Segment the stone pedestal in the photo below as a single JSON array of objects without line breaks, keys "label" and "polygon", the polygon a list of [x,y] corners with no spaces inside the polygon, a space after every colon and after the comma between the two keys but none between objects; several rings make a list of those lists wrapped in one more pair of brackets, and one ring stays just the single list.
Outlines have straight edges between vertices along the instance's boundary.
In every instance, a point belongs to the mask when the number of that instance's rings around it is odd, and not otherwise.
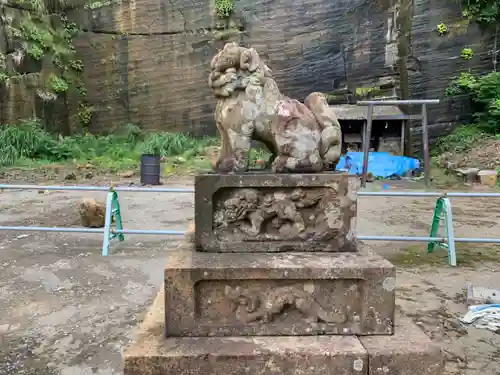
[{"label": "stone pedestal", "polygon": [[208,175],[196,177],[195,234],[188,234],[177,250],[172,252],[165,270],[165,285],[139,330],[135,343],[125,353],[125,375],[242,375],[246,374],[315,375],[339,374],[350,375],[440,375],[443,365],[441,353],[415,325],[405,319],[395,320],[395,269],[389,262],[355,240],[356,197],[356,180],[344,174],[275,175],[261,173],[238,175]]},{"label": "stone pedestal", "polygon": [[345,174],[335,173],[307,174],[285,174],[250,173],[246,174],[221,175],[211,174],[203,175],[195,177],[195,234],[197,250],[209,252],[271,252],[294,251],[334,252],[355,251],[356,205],[356,189],[352,186],[358,181]]},{"label": "stone pedestal", "polygon": [[321,253],[222,253],[178,252],[170,258],[165,271],[166,331],[168,336],[238,336],[327,335],[389,335],[393,333],[395,268],[386,260],[363,247],[360,252],[331,254]]},{"label": "stone pedestal", "polygon": [[443,359],[439,346],[433,345],[423,332],[407,318],[397,316],[395,320],[394,335],[388,336],[290,336],[196,337],[166,338],[164,332],[164,294],[162,290],[149,310],[143,322],[137,330],[134,341],[124,354],[124,375],[262,375],[329,375],[333,374],[354,375],[442,375]]}]

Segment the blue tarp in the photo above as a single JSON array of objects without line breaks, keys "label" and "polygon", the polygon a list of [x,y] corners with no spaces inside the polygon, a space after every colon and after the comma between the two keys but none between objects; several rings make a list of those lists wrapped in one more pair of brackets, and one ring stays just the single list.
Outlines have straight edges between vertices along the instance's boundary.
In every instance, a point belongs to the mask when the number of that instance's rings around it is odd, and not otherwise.
[{"label": "blue tarp", "polygon": [[[386,152],[370,152],[368,159],[368,172],[372,174],[375,177],[387,178],[393,176],[404,176],[407,171],[418,169],[420,167],[420,163],[418,159],[402,156],[396,156]],[[339,170],[348,170],[349,173],[361,175],[362,174],[363,152],[348,152],[347,155],[341,157],[336,169]]]}]

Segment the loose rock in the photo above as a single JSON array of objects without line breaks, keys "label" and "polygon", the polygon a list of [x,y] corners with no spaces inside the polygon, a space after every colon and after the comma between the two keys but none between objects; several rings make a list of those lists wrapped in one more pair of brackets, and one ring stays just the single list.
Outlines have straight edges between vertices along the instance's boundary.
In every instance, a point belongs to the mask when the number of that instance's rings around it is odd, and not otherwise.
[{"label": "loose rock", "polygon": [[81,222],[84,227],[93,228],[100,228],[104,227],[105,219],[105,215],[106,211],[105,204],[101,202],[97,202],[94,198],[86,198],[82,200],[79,206],[79,213]]},{"label": "loose rock", "polygon": [[127,171],[122,173],[121,172],[120,177],[125,178],[130,178],[134,176],[134,171]]}]

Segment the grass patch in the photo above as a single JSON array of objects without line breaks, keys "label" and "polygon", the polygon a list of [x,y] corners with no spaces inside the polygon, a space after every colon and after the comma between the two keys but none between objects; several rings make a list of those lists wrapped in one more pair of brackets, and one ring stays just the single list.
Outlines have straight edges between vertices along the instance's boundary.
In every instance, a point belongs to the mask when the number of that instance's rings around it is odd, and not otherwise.
[{"label": "grass patch", "polygon": [[[15,125],[6,125],[0,126],[0,169],[13,168],[24,170],[36,170],[52,164],[60,164],[70,168],[79,165],[91,164],[96,168],[110,173],[139,168],[141,154],[153,154],[164,157],[163,175],[191,173],[211,170],[211,158],[214,151],[220,143],[218,137],[195,138],[183,133],[171,133],[165,132],[145,134],[140,128],[132,124],[128,124],[115,129],[111,135],[105,136],[97,136],[90,133],[65,137],[55,136],[45,131],[38,121],[31,120]],[[269,155],[266,149],[252,149],[250,155],[250,168],[263,167],[257,160],[262,159],[267,160]]]},{"label": "grass patch", "polygon": [[182,133],[158,133],[144,134],[139,127],[129,124],[119,128],[111,135],[105,136],[97,136],[89,133],[67,137],[57,137],[46,132],[37,121],[24,121],[15,126],[5,125],[0,127],[0,167],[17,167],[25,169],[36,169],[44,165],[56,163],[67,164],[82,164],[89,163],[98,168],[111,171],[116,171],[137,168],[142,154],[152,153],[169,158],[176,157],[188,164],[195,159],[203,156],[207,147],[218,144],[218,139],[211,137],[197,139]]},{"label": "grass patch", "polygon": [[[396,266],[405,267],[432,266],[448,266],[448,255],[446,249],[436,249],[431,253],[427,253],[427,245],[422,244],[419,244],[400,249],[398,252],[386,257]],[[455,243],[457,261],[457,265],[463,267],[474,267],[483,263],[494,262],[500,262],[500,247],[492,245],[483,245],[460,243]]]},{"label": "grass patch", "polygon": [[446,152],[459,153],[468,151],[481,142],[492,137],[491,135],[486,133],[475,125],[461,125],[448,135],[438,138],[435,143],[433,149],[433,155],[438,155]]}]

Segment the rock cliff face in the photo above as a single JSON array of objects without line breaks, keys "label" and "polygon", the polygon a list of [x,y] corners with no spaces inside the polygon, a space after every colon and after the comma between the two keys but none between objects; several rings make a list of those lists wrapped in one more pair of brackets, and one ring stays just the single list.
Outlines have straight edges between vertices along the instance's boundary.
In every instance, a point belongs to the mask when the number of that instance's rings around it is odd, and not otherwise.
[{"label": "rock cliff face", "polygon": [[372,86],[384,79],[395,75],[394,65],[397,60],[397,37],[394,22],[389,25],[389,19],[396,19],[395,8],[386,0],[369,2],[362,0],[349,1],[303,0],[235,0],[230,22],[225,22],[216,16],[214,1],[207,0],[149,0],[138,2],[131,0],[99,7],[82,15],[79,19],[89,31],[78,44],[86,61],[90,90],[100,93],[97,105],[99,109],[93,126],[100,130],[111,122],[122,121],[141,122],[146,129],[188,130],[200,135],[214,133],[213,118],[214,101],[206,81],[211,57],[228,39],[256,48],[270,67],[284,93],[301,100],[312,91],[328,92],[352,82],[359,86]]},{"label": "rock cliff face", "polygon": [[[444,92],[450,81],[461,72],[469,69],[473,72],[490,72],[493,68],[493,57],[491,53],[494,49],[494,36],[489,33],[482,33],[475,24],[469,24],[461,15],[461,10],[457,3],[444,1],[428,0],[413,0],[413,4],[408,10],[401,13],[401,18],[408,20],[401,24],[403,32],[410,31],[411,41],[408,46],[407,60],[408,82],[400,81],[400,88],[407,87],[409,97],[417,99],[441,99],[441,104],[428,106],[429,130],[429,136],[432,140],[439,135],[446,134],[458,123],[462,121],[469,121],[471,117],[467,98],[444,98]],[[421,129],[417,120],[413,124],[412,137],[415,152],[420,148]],[[472,48],[474,55],[469,61],[461,57],[461,53],[464,48]],[[436,26],[442,23],[447,26],[448,32],[444,35],[438,35]]]},{"label": "rock cliff face", "polygon": [[[234,9],[229,20],[217,18],[214,0],[103,0],[93,2],[90,9],[70,15],[83,25],[86,31],[76,43],[86,66],[86,84],[95,109],[91,131],[103,131],[120,122],[140,123],[147,130],[191,131],[196,135],[216,134],[213,117],[215,102],[206,81],[211,57],[230,39],[255,48],[271,68],[279,86],[286,95],[302,100],[312,91],[339,92],[345,87],[356,92],[371,92],[377,95],[397,95],[403,98],[443,98],[444,90],[451,78],[461,70],[472,68],[479,71],[491,70],[491,56],[486,52],[492,48],[489,38],[481,35],[476,27],[461,21],[459,7],[453,2],[430,0],[233,0]],[[463,104],[456,100],[446,100],[438,106],[429,107],[430,132],[432,137],[447,129],[462,116]],[[461,59],[460,54],[464,47],[472,47],[475,56],[470,60]],[[435,26],[444,22],[449,28],[449,34],[438,36]],[[419,134],[418,122],[413,122],[413,132]]]}]

